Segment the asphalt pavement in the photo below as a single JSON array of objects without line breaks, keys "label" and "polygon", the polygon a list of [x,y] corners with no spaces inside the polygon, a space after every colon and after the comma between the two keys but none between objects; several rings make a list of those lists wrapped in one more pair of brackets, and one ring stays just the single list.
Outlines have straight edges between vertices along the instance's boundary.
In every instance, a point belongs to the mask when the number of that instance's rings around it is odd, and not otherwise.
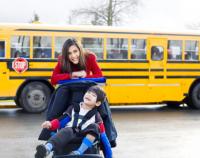
[{"label": "asphalt pavement", "polygon": [[[126,108],[124,107],[112,109],[112,116],[118,132],[117,147],[113,148],[114,158],[195,158],[199,157],[200,135],[200,111],[185,108],[175,109],[170,109],[164,106],[159,106],[145,107],[142,106],[138,107],[130,107]],[[19,109],[0,109],[0,158],[34,158],[35,147],[42,142],[37,140],[39,134],[41,129],[40,125],[44,121],[45,115],[44,113],[40,114],[28,114]]]}]

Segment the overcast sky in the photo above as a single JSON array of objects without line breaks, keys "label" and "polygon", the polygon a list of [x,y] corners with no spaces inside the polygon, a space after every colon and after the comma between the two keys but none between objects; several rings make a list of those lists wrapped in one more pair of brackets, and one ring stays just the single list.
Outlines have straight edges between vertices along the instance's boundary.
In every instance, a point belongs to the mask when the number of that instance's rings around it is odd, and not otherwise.
[{"label": "overcast sky", "polygon": [[[129,15],[129,16],[125,18],[126,23],[123,24],[123,26],[127,26],[147,28],[174,28],[178,29],[180,28],[184,28],[186,24],[194,23],[200,23],[200,0],[139,0],[143,3],[138,7],[137,13],[133,15]],[[23,23],[29,22],[33,17],[34,12],[38,14],[42,23],[65,24],[72,9],[77,9],[81,7],[88,6],[95,1],[93,0],[0,0],[1,4],[0,15],[0,22],[6,22],[13,23],[11,22]]]}]

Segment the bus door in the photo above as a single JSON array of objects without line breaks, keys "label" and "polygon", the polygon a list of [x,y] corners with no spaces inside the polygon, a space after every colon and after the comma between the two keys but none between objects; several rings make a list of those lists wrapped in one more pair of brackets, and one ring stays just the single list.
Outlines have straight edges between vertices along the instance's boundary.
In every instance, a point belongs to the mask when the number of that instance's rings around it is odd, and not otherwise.
[{"label": "bus door", "polygon": [[7,76],[7,63],[5,59],[6,57],[6,44],[5,39],[2,38],[2,36],[0,36],[0,88],[1,86],[0,96],[4,96],[5,95],[5,91],[3,91],[7,89],[6,88],[5,83],[8,83],[6,82]]},{"label": "bus door", "polygon": [[5,46],[5,40],[4,40],[0,38],[0,80],[3,78],[4,72],[5,67],[3,66],[7,66],[4,64],[6,64],[5,59],[5,49],[6,51]]},{"label": "bus door", "polygon": [[166,76],[164,75],[166,74],[165,72],[167,53],[167,39],[163,38],[151,38],[147,41],[149,41],[148,46],[149,63],[149,81],[148,85],[150,100],[150,102],[160,102],[163,98],[164,92],[163,94],[164,89],[163,88],[165,87],[164,80]]},{"label": "bus door", "polygon": [[5,41],[0,38],[0,58],[5,58]]}]

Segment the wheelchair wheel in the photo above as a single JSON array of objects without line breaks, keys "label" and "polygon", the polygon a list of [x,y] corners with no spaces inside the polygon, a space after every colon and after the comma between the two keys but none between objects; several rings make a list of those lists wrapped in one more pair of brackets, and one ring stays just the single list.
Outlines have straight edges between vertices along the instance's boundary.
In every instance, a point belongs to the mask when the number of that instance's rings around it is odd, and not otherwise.
[{"label": "wheelchair wheel", "polygon": [[101,155],[97,154],[85,154],[83,155],[64,155],[54,156],[51,158],[103,158]]}]

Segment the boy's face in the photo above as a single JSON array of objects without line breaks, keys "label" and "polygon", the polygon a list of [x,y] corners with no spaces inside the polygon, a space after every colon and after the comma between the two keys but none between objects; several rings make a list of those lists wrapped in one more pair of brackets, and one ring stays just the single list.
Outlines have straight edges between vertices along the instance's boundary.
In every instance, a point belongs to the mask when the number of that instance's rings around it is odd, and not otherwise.
[{"label": "boy's face", "polygon": [[91,108],[95,108],[93,107],[98,106],[102,103],[98,101],[97,103],[97,97],[96,93],[95,93],[91,91],[87,91],[84,96],[83,99],[84,103]]}]

